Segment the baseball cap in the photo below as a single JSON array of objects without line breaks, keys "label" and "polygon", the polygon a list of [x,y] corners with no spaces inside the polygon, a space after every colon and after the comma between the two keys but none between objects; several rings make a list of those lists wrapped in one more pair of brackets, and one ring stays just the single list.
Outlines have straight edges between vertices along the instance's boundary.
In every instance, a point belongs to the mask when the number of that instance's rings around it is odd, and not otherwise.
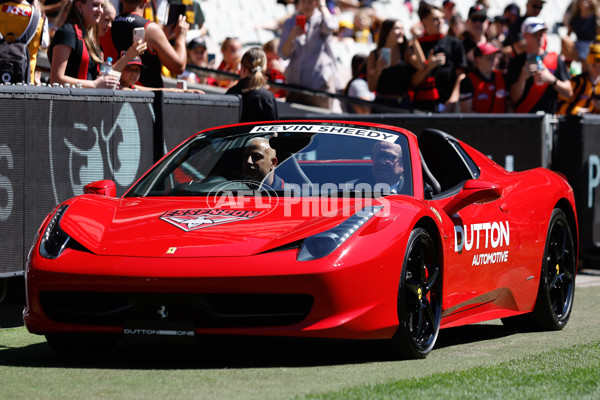
[{"label": "baseball cap", "polygon": [[542,30],[547,30],[547,27],[543,19],[539,17],[527,17],[523,22],[521,28],[521,33],[524,34],[528,33],[529,34],[533,34]]},{"label": "baseball cap", "polygon": [[477,17],[482,17],[487,18],[487,9],[482,5],[478,4],[473,6],[469,9],[468,15],[468,19],[474,16]]},{"label": "baseball cap", "polygon": [[450,6],[455,6],[455,2],[450,0],[444,0],[443,3],[443,7]]},{"label": "baseball cap", "polygon": [[482,55],[488,55],[495,54],[501,51],[500,50],[500,49],[490,43],[486,42],[482,43],[477,46]]},{"label": "baseball cap", "polygon": [[[135,57],[127,63],[127,66],[134,65],[141,66],[139,67],[145,68],[139,55]],[[121,57],[125,56],[126,52],[127,51],[122,51],[120,55]]]},{"label": "baseball cap", "polygon": [[511,3],[505,7],[504,12],[508,12],[511,14],[515,15],[519,15],[520,14],[520,10],[518,5],[514,3]]},{"label": "baseball cap", "polygon": [[187,44],[187,50],[191,50],[198,47],[204,47],[206,50],[207,46],[205,39],[201,37],[197,37],[193,39]]}]

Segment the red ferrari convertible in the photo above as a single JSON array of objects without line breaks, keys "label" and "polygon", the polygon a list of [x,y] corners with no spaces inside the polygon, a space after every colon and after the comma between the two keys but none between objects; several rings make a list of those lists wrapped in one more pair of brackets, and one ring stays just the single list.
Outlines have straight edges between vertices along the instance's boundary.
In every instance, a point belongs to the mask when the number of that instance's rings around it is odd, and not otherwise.
[{"label": "red ferrari convertible", "polygon": [[568,323],[573,303],[578,250],[577,225],[573,191],[563,177],[544,168],[510,173],[481,153],[444,132],[428,129],[417,136],[403,129],[379,124],[331,121],[279,121],[218,127],[197,133],[165,156],[121,197],[117,197],[113,181],[101,181],[86,185],[85,193],[59,204],[42,224],[26,263],[27,305],[23,316],[29,332],[45,335],[51,346],[60,351],[77,351],[82,347],[103,351],[121,338],[194,341],[205,335],[251,335],[351,339],[386,339],[391,355],[406,358],[424,358],[434,347],[439,329],[501,318],[504,323],[517,329],[560,330]]}]

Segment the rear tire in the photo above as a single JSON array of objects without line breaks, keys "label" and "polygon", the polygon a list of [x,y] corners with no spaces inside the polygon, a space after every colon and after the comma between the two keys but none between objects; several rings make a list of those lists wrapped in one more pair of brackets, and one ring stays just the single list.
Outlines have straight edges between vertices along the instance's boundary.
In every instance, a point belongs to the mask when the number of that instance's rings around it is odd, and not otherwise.
[{"label": "rear tire", "polygon": [[574,295],[576,270],[577,263],[573,238],[568,221],[564,212],[560,209],[554,209],[551,217],[547,235],[538,292],[535,307],[532,313],[519,316],[502,319],[504,326],[519,330],[541,330],[550,331],[563,329],[569,320],[572,308]]},{"label": "rear tire", "polygon": [[428,232],[421,228],[416,228],[409,237],[400,280],[397,309],[399,321],[399,327],[391,341],[394,355],[410,359],[424,359],[434,347],[439,331],[441,316],[441,304],[442,282],[437,247]]}]

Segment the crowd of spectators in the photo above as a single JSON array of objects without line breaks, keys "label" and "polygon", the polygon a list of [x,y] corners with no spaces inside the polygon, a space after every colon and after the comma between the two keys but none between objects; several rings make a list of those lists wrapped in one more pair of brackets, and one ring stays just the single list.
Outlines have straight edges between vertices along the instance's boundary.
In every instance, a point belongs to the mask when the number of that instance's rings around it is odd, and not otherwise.
[{"label": "crowd of spectators", "polygon": [[[49,82],[94,88],[163,89],[165,76],[194,84],[214,85],[273,106],[275,99],[333,109],[342,102],[343,110],[350,113],[391,112],[394,108],[439,113],[531,113],[540,111],[565,114],[600,113],[600,44],[598,40],[600,11],[597,0],[573,0],[562,21],[568,32],[561,37],[561,49],[557,53],[548,49],[548,25],[540,16],[546,0],[527,0],[523,11],[514,2],[506,6],[501,15],[490,15],[488,0],[474,0],[466,15],[460,15],[454,1],[406,0],[401,6],[418,17],[418,22],[407,27],[399,20],[378,16],[372,6],[377,0],[272,0],[283,3],[293,3],[294,12],[274,24],[277,38],[247,53],[244,66],[244,38],[229,37],[219,43],[221,52],[218,66],[209,50],[210,34],[202,25],[204,17],[198,3],[179,0],[34,0],[32,5],[42,11],[43,18],[30,48],[32,63],[30,82],[40,83],[40,75],[33,74],[38,47],[46,51],[50,62]],[[333,41],[349,41],[369,45],[372,51],[353,55],[351,66],[341,65],[331,49]],[[25,22],[23,12],[11,33],[5,20],[11,17],[4,7],[0,17],[0,35],[20,34]],[[100,66],[110,57],[113,61],[113,69],[128,75],[119,81],[119,74],[100,74]],[[33,7],[24,0],[2,2],[27,11]],[[133,38],[134,28],[144,28],[144,37],[138,41]],[[165,10],[181,10],[183,4],[184,13],[173,18]],[[352,72],[348,79],[342,80],[344,67]],[[362,101],[344,103],[350,97]],[[288,84],[286,91],[276,84]]]}]

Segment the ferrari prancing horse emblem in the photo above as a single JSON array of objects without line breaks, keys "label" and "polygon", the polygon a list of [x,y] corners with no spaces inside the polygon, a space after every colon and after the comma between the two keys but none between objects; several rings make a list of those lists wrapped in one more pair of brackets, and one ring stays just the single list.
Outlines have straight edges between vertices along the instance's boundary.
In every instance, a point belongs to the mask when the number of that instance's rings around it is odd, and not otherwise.
[{"label": "ferrari prancing horse emblem", "polygon": [[160,319],[166,319],[168,316],[168,310],[167,312],[166,306],[162,305],[157,311],[157,313]]}]

